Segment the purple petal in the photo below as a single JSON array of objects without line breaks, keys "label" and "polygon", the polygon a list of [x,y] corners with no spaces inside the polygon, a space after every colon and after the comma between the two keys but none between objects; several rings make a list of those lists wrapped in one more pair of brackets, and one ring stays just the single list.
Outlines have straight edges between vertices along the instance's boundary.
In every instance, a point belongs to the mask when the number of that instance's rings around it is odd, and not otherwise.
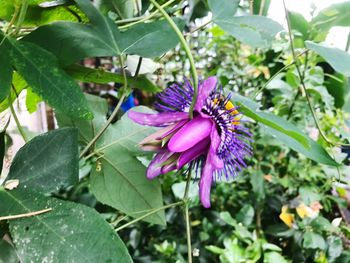
[{"label": "purple petal", "polygon": [[212,120],[198,116],[186,124],[178,131],[173,135],[168,144],[168,149],[173,152],[183,152],[189,149],[205,138],[208,137],[214,124]]},{"label": "purple petal", "polygon": [[209,135],[208,137],[201,141],[191,148],[187,150],[184,152],[182,152],[177,162],[177,167],[175,168],[179,169],[181,168],[188,163],[202,155],[208,150],[208,147],[210,143],[210,140]]},{"label": "purple petal", "polygon": [[213,174],[216,170],[224,168],[224,163],[217,155],[217,151],[220,144],[220,137],[215,126],[213,126],[210,136],[211,138],[211,142],[209,150],[207,157],[206,162],[202,171],[200,182],[199,190],[200,198],[202,205],[206,208],[210,208],[210,196],[211,186],[213,178]]},{"label": "purple petal", "polygon": [[168,164],[162,167],[161,172],[163,174],[165,174],[171,171],[176,170],[176,164],[172,163],[170,164]]},{"label": "purple petal", "polygon": [[216,87],[217,79],[216,77],[209,77],[209,78],[203,81],[203,82],[199,87],[197,100],[194,109],[199,112],[200,112],[204,105],[207,98],[210,94],[212,90]]},{"label": "purple petal", "polygon": [[147,169],[146,175],[148,179],[152,179],[161,174],[162,174],[162,168],[161,164],[165,162],[170,156],[174,154],[174,153],[167,151],[162,151],[156,154],[156,155],[149,165]]},{"label": "purple petal", "polygon": [[188,119],[189,118],[188,113],[182,112],[166,112],[153,114],[145,113],[138,112],[130,110],[128,113],[128,117],[138,124],[151,126],[162,127],[167,126],[174,123],[179,121]]},{"label": "purple petal", "polygon": [[187,120],[183,120],[178,122],[173,125],[169,126],[170,127],[172,128],[170,129],[166,132],[158,137],[157,138],[158,140],[162,140],[163,139],[172,133],[178,130],[179,129],[189,121]]}]

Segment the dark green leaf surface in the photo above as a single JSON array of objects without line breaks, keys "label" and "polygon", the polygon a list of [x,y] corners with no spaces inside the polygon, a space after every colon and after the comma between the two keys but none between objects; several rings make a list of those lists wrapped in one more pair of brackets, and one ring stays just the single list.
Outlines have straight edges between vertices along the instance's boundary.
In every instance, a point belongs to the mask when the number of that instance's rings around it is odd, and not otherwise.
[{"label": "dark green leaf surface", "polygon": [[15,68],[33,90],[35,92],[57,110],[75,118],[90,119],[94,116],[90,112],[83,94],[80,89],[79,85],[58,66],[57,59],[50,53],[36,45],[25,41],[17,41],[10,39],[6,39],[4,43],[6,47],[10,50],[13,65]]},{"label": "dark green leaf surface", "polygon": [[1,240],[0,238],[0,263],[18,263],[19,261],[18,256],[17,258],[16,252],[13,246],[12,246],[4,240]]},{"label": "dark green leaf surface", "polygon": [[[94,6],[89,1],[81,0],[77,0],[78,5],[86,14],[90,20],[91,24],[85,24],[66,22],[59,22],[40,27],[25,38],[26,40],[34,43],[48,50],[53,53],[58,57],[62,64],[67,65],[87,57],[116,56],[122,54],[136,54],[145,57],[155,57],[161,55],[170,49],[175,47],[178,42],[178,38],[169,25],[165,20],[136,25],[125,32],[120,32],[114,22],[107,17],[102,16]],[[183,26],[177,19],[176,21]]]},{"label": "dark green leaf surface", "polygon": [[309,249],[316,249],[323,250],[326,248],[326,244],[324,238],[320,235],[316,233],[312,232],[307,232],[304,234],[303,241],[303,247]]},{"label": "dark green leaf surface", "polygon": [[253,47],[268,48],[270,47],[277,33],[283,30],[283,28],[280,24],[269,18],[261,16],[251,15],[245,16],[239,16],[228,18],[217,18],[214,22],[229,34],[230,34],[236,38],[240,41]]},{"label": "dark green leaf surface", "polygon": [[72,185],[78,182],[78,155],[77,134],[77,130],[72,128],[65,128],[52,131],[48,133],[37,136],[19,150],[14,159],[7,179],[19,179],[19,189],[30,189],[37,192],[47,194],[58,190],[63,186],[67,186]]},{"label": "dark green leaf surface", "polygon": [[317,44],[311,41],[306,41],[305,43],[307,48],[311,49],[312,50],[322,57],[337,71],[348,77],[350,76],[350,54],[344,51],[337,48],[328,47],[321,44]]},{"label": "dark green leaf surface", "polygon": [[[11,60],[7,50],[4,45],[0,45],[0,96],[0,101],[2,101],[7,98],[8,95],[11,89],[12,77],[12,73],[13,71],[11,63]],[[0,37],[2,37],[1,35],[0,33]]]},{"label": "dark green leaf surface", "polygon": [[19,257],[22,262],[89,262],[93,263],[98,262],[132,262],[127,250],[123,243],[114,231],[96,211],[83,205],[47,197],[21,189],[9,191],[0,188],[0,216],[3,216],[26,213],[37,211],[50,207],[52,211],[36,216],[14,220],[10,220],[10,231]]},{"label": "dark green leaf surface", "polygon": [[[89,82],[102,84],[106,84],[112,82],[120,83],[124,84],[124,78],[122,74],[114,73],[105,71],[102,69],[95,69],[84,67],[78,64],[74,64],[69,66],[64,69],[73,78],[83,82]],[[162,90],[150,81],[147,77],[143,76],[138,76],[137,78],[127,77],[128,86],[142,90],[150,92],[158,92]]]}]

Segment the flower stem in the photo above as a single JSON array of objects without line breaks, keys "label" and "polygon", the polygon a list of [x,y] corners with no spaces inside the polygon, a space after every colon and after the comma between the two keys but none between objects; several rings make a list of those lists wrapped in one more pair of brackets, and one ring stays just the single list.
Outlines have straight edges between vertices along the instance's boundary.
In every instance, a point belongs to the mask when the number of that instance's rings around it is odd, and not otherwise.
[{"label": "flower stem", "polygon": [[163,8],[163,7],[158,4],[155,0],[150,0],[151,3],[161,12],[164,17],[168,22],[176,34],[177,34],[180,41],[189,60],[191,71],[193,86],[194,93],[193,98],[191,105],[189,115],[190,113],[190,118],[193,118],[193,112],[195,103],[197,99],[198,93],[198,78],[194,61],[191,51],[182,33],[176,24]]},{"label": "flower stem", "polygon": [[12,103],[10,99],[10,97],[8,100],[11,113],[13,117],[16,124],[17,128],[23,139],[26,144],[28,141],[28,139],[19,120],[15,111]]},{"label": "flower stem", "polygon": [[93,138],[87,145],[83,150],[80,155],[79,158],[80,159],[88,152],[92,145],[94,145],[96,141],[100,138],[105,131],[117,115],[118,112],[124,100],[127,95],[126,88],[127,90],[127,80],[126,73],[124,67],[124,63],[122,57],[120,56],[119,58],[121,66],[124,79],[124,86],[122,92],[122,94],[117,105],[111,115],[108,119],[107,121],[101,129]]},{"label": "flower stem", "polygon": [[192,165],[190,165],[187,179],[185,189],[183,200],[184,207],[185,213],[186,229],[187,245],[188,259],[188,263],[192,263],[192,256],[191,237],[190,219],[189,214],[189,201],[188,197],[189,189],[191,181],[191,177]]},{"label": "flower stem", "polygon": [[152,210],[149,212],[127,223],[119,227],[115,230],[117,232],[139,221],[140,221],[149,216],[160,211],[183,204],[183,201],[179,201],[179,202],[169,204]]},{"label": "flower stem", "polygon": [[[116,21],[117,24],[125,23],[130,22],[132,22],[131,23],[121,26],[119,26],[119,29],[124,29],[135,25],[146,21],[152,18],[157,14],[159,13],[159,9],[156,10],[156,11],[147,16],[140,17],[136,18],[133,18]],[[167,7],[168,6],[177,0],[171,0],[160,6],[163,8]]]},{"label": "flower stem", "polygon": [[292,54],[300,81],[303,91],[304,91],[307,102],[313,118],[317,128],[322,138],[330,145],[346,146],[350,146],[350,144],[344,144],[336,142],[329,140],[323,131],[320,124],[313,106],[311,100],[311,98],[306,88],[306,86],[304,82],[303,74],[301,72],[299,62],[296,55],[294,47],[291,29],[291,25],[288,12],[286,7],[285,0],[283,0],[283,2],[288,29],[288,33],[290,42],[291,50]]}]

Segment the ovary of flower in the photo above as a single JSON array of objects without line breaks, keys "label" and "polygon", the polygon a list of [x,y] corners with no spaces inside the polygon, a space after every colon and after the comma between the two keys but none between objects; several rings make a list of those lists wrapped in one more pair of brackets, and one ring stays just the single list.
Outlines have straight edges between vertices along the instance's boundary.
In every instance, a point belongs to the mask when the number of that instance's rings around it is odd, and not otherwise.
[{"label": "ovary of flower", "polygon": [[288,206],[286,205],[284,205],[281,210],[281,215],[280,213],[279,217],[287,226],[291,228],[294,222],[295,217],[294,214],[290,213],[288,213]]}]

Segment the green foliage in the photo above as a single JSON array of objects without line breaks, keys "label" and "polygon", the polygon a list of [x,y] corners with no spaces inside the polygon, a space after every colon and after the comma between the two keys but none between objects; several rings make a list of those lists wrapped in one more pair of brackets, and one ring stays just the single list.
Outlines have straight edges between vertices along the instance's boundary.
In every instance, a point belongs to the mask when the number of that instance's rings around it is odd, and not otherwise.
[{"label": "green foliage", "polygon": [[12,180],[18,179],[20,182],[18,189],[30,189],[38,193],[47,194],[58,191],[61,188],[76,184],[78,181],[78,138],[77,129],[65,128],[64,129],[56,130],[46,134],[40,135],[36,137],[23,147],[19,151],[14,159],[7,179]]},{"label": "green foliage", "polygon": [[307,48],[308,48],[314,51],[325,59],[335,70],[344,75],[349,77],[350,75],[349,62],[350,64],[350,56],[348,53],[337,48],[333,48],[327,47],[326,46],[309,41],[305,42]]},{"label": "green foliage", "polygon": [[[163,20],[145,24],[140,24],[124,32],[120,32],[114,23],[111,19],[102,15],[89,1],[81,0],[77,0],[78,5],[86,14],[92,24],[86,24],[67,22],[59,22],[45,26],[40,27],[25,38],[26,40],[34,43],[48,50],[57,56],[62,64],[68,65],[81,59],[88,57],[115,56],[123,54],[136,54],[145,57],[155,57],[161,55],[176,45],[178,41],[177,35],[171,29],[167,22]],[[156,43],[153,39],[157,38]]]},{"label": "green foliage", "polygon": [[[162,196],[159,182],[156,180],[150,181],[145,178],[146,167],[136,158],[140,151],[137,146],[137,143],[150,134],[154,130],[134,123],[124,115],[121,120],[109,127],[109,128],[97,142],[95,150],[98,158],[92,170],[90,183],[92,192],[100,202],[111,206],[133,217],[139,217],[152,209],[157,208],[162,206]],[[92,96],[88,96],[88,99],[94,112],[95,118],[92,122],[84,122],[80,121],[76,122],[63,116],[58,118],[61,126],[74,126],[78,128],[81,135],[81,140],[86,141],[91,140],[94,135],[94,131],[99,131],[104,124],[107,108],[106,102],[102,99]],[[165,212],[161,211],[146,218],[146,221],[159,224],[165,224],[164,213]]]},{"label": "green foliage", "polygon": [[[236,174],[229,174],[227,183],[217,181],[211,195],[212,209],[205,209],[199,204],[198,173],[192,172],[193,183],[187,184],[184,179],[187,167],[152,180],[146,178],[146,168],[152,156],[140,150],[139,143],[157,129],[133,123],[124,112],[115,114],[120,106],[127,111],[127,103],[120,101],[132,91],[131,103],[138,101],[150,107],[156,99],[155,93],[189,75],[188,58],[182,48],[178,48],[178,37],[161,13],[148,1],[117,1],[57,0],[0,1],[1,35],[0,50],[0,112],[5,115],[0,135],[0,158],[7,168],[11,142],[6,130],[8,108],[24,90],[27,110],[33,113],[42,99],[51,106],[60,128],[33,138],[18,151],[9,169],[4,170],[0,180],[0,262],[161,262],[185,262],[187,252],[185,230],[188,222],[192,241],[193,262],[320,262],[337,263],[350,261],[349,247],[350,231],[344,215],[347,209],[348,157],[340,152],[349,141],[349,54],[342,50],[326,46],[322,43],[333,26],[349,26],[349,1],[332,5],[314,14],[310,23],[300,14],[287,10],[291,28],[292,40],[281,25],[267,17],[270,0],[239,1],[225,0],[158,1],[185,35],[202,78],[216,75],[225,91],[231,92],[231,102],[238,107],[240,125],[247,127],[252,135],[252,157],[246,160],[248,168]],[[132,69],[123,63],[133,54],[141,56],[136,76],[131,76]],[[146,63],[144,58],[153,58],[161,68],[141,76]],[[105,99],[80,92],[87,91],[95,94],[110,90]],[[190,207],[190,221],[184,222],[183,206]],[[141,106],[133,110],[152,113],[148,107]],[[205,23],[208,12],[212,13],[213,23]],[[328,140],[319,135],[321,129]],[[297,57],[290,51],[292,44]],[[315,126],[314,119],[320,120]]]}]

